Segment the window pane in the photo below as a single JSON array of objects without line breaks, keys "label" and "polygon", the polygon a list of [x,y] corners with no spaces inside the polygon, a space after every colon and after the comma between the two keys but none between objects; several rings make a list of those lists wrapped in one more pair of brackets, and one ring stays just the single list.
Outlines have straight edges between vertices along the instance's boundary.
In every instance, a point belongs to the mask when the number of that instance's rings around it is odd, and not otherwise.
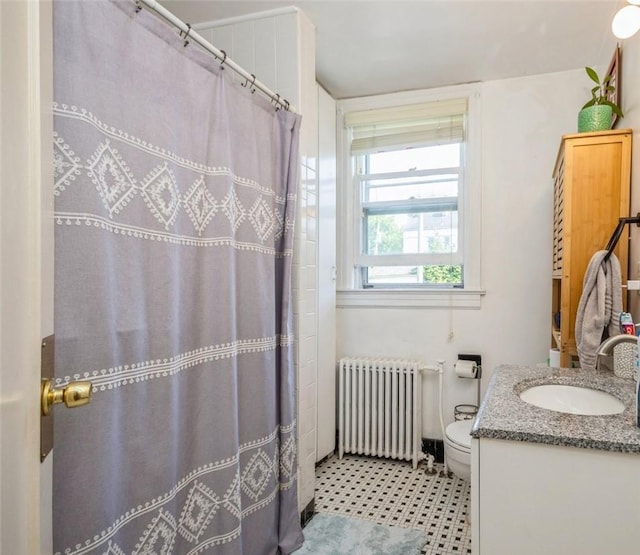
[{"label": "window pane", "polygon": [[428,212],[420,215],[420,241],[422,244],[426,243],[427,249],[423,252],[438,253],[458,252],[458,211],[443,211],[441,212]]},{"label": "window pane", "polygon": [[408,267],[392,266],[390,267],[369,267],[365,269],[366,273],[366,284],[371,285],[388,285],[392,284],[401,285],[413,284],[414,285],[421,284],[422,276],[418,267]]},{"label": "window pane", "polygon": [[462,286],[463,282],[462,275],[462,265],[429,265],[422,267],[422,271],[424,283],[431,284],[444,284]]},{"label": "window pane", "polygon": [[372,266],[365,268],[365,285],[372,287],[378,285],[395,285],[414,286],[421,285],[430,286],[437,285],[453,287],[460,287],[463,285],[462,278],[462,265],[427,265],[425,266],[406,266],[402,267],[398,266],[387,267],[379,266]]},{"label": "window pane", "polygon": [[458,211],[431,211],[426,210],[415,212],[391,213],[377,214],[365,211],[365,223],[366,249],[365,254],[374,255],[436,253],[446,253],[457,252],[458,246]]},{"label": "window pane", "polygon": [[369,216],[365,218],[366,250],[366,254],[372,254],[376,255],[385,254],[403,254],[404,230],[406,219],[406,215],[396,215],[384,214],[386,215]]},{"label": "window pane", "polygon": [[376,179],[368,179],[363,184],[363,201],[368,202],[399,201],[413,199],[423,199],[441,197],[457,198],[458,194],[458,173],[447,173],[438,175]]},{"label": "window pane", "polygon": [[410,148],[369,154],[367,173],[402,172],[413,170],[425,170],[460,166],[460,143],[416,148]]}]

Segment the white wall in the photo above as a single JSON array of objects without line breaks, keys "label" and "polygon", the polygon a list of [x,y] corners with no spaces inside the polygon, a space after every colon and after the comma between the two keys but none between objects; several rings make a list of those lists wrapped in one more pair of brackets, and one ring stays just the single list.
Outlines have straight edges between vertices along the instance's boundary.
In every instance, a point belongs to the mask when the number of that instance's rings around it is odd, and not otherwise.
[{"label": "white wall", "polygon": [[[546,361],[550,344],[552,209],[552,170],[562,134],[576,132],[577,113],[585,101],[584,96],[588,83],[584,69],[573,71],[489,82],[482,84],[482,285],[485,290],[480,309],[457,309],[339,308],[337,312],[337,357],[352,355],[369,355],[417,358],[431,363],[441,358],[446,361],[445,390],[445,423],[453,420],[453,406],[460,403],[474,403],[476,398],[475,382],[454,377],[453,366],[458,353],[475,353],[483,355],[483,389],[487,385],[494,368],[501,363],[534,364]],[[426,375],[424,383],[423,437],[442,438],[437,416],[437,378]],[[450,328],[454,333],[453,339],[448,338]]]},{"label": "white wall", "polygon": [[[625,117],[615,126],[619,128],[633,128],[631,206],[630,215],[635,217],[640,211],[640,92],[636,84],[640,81],[640,32],[633,37],[621,42],[621,107]],[[629,263],[629,279],[640,280],[640,229],[632,224],[629,229],[631,236]],[[640,292],[630,292],[628,309],[633,313],[635,323],[640,321]]]},{"label": "white wall", "polygon": [[317,297],[317,155],[318,151],[317,88],[315,77],[315,29],[305,14],[294,8],[289,8],[195,26],[200,34],[271,89],[287,99],[298,113],[303,114],[300,142],[300,181],[295,238],[294,271],[294,311],[296,334],[296,355],[298,410],[298,480],[299,509],[303,510],[314,497],[315,478],[316,427],[317,349],[318,302]]}]

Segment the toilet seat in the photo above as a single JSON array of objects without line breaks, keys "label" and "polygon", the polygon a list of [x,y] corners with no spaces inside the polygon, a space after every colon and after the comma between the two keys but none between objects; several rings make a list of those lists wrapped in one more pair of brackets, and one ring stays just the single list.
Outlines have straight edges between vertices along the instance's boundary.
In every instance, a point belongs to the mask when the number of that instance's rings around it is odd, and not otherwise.
[{"label": "toilet seat", "polygon": [[470,433],[473,424],[473,420],[463,420],[461,421],[456,421],[448,425],[445,432],[446,438],[452,446],[462,450],[470,452],[471,448],[471,437]]}]

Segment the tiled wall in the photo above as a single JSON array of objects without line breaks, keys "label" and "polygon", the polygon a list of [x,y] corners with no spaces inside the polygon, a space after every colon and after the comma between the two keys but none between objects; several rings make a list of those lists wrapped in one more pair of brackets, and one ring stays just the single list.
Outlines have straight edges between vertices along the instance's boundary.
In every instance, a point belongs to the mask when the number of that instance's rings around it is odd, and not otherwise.
[{"label": "tiled wall", "polygon": [[224,50],[228,56],[250,73],[255,74],[257,78],[273,91],[278,93],[297,107],[300,106],[301,96],[300,69],[301,61],[300,57],[298,24],[300,13],[292,8],[272,15],[267,12],[254,18],[250,16],[197,25],[193,25],[203,37],[220,50]]},{"label": "tiled wall", "polygon": [[290,8],[247,17],[194,26],[202,36],[263,82],[268,87],[290,101],[296,111],[303,115],[300,145],[301,162],[294,258],[294,306],[297,343],[296,360],[298,379],[299,485],[299,506],[301,511],[314,498],[316,435],[317,342],[318,309],[317,292],[317,160],[318,144],[317,87],[315,79],[315,30],[308,18],[300,11]]},{"label": "tiled wall", "polygon": [[296,290],[298,321],[297,336],[299,340],[298,360],[299,414],[299,465],[300,471],[299,496],[300,506],[304,507],[314,498],[315,480],[317,360],[317,328],[318,324],[317,275],[317,242],[318,179],[317,172],[318,138],[317,87],[315,77],[315,39],[314,28],[306,16],[300,12],[298,23],[300,58],[301,111],[303,118],[301,133],[301,182],[296,256],[298,281]]}]

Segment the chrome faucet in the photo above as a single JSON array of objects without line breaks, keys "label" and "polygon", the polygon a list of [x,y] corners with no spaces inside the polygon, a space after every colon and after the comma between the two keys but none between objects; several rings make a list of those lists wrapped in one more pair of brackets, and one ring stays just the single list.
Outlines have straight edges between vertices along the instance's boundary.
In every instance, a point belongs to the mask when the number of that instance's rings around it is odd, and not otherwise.
[{"label": "chrome faucet", "polygon": [[600,344],[596,353],[596,369],[601,370],[601,363],[602,359],[605,359],[605,366],[610,369],[613,369],[613,350],[616,345],[627,342],[630,343],[638,344],[638,339],[635,335],[623,334],[619,334],[608,338]]}]

